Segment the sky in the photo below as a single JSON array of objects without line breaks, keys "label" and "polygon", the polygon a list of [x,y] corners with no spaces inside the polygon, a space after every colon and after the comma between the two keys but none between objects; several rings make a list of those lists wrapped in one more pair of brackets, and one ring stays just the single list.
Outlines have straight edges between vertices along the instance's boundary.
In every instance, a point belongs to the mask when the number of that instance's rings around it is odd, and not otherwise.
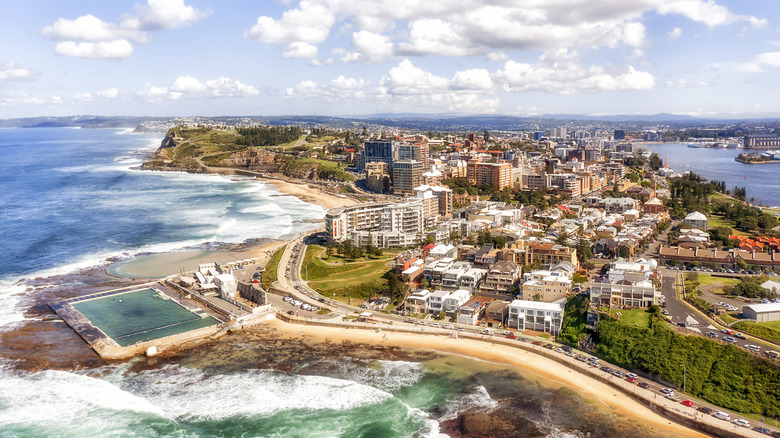
[{"label": "sky", "polygon": [[705,117],[780,117],[780,2],[773,0],[304,0],[149,0],[145,2],[110,0],[0,0],[0,118],[91,114],[140,116],[295,115],[367,115],[381,113],[496,114],[527,116],[547,114],[684,114]]}]

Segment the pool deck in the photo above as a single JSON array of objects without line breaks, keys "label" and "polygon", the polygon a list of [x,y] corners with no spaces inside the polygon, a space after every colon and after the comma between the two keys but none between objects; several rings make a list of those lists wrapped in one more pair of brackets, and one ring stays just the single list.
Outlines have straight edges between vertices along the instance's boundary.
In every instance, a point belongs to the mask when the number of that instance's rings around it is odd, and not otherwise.
[{"label": "pool deck", "polygon": [[[103,358],[110,359],[123,359],[145,353],[149,347],[154,346],[159,350],[184,343],[218,335],[225,331],[230,324],[225,323],[223,318],[213,312],[206,311],[193,300],[187,299],[175,291],[158,282],[153,282],[131,287],[111,290],[49,303],[50,307]],[[73,307],[73,303],[131,292],[147,288],[151,288],[166,295],[189,310],[197,314],[206,313],[217,320],[218,324],[206,327],[126,346],[121,346],[96,326],[92,324],[90,320]]]}]

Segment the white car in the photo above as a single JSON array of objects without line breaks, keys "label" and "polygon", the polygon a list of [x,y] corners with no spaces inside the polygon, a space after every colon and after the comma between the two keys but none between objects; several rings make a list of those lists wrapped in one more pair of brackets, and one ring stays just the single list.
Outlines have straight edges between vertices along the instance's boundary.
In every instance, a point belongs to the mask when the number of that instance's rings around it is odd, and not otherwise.
[{"label": "white car", "polygon": [[439,328],[441,327],[441,324],[437,322],[433,323],[432,324],[431,322],[430,327],[434,327]]},{"label": "white car", "polygon": [[747,421],[743,419],[734,419],[733,422],[735,424],[742,427],[748,428],[750,427],[750,423]]}]

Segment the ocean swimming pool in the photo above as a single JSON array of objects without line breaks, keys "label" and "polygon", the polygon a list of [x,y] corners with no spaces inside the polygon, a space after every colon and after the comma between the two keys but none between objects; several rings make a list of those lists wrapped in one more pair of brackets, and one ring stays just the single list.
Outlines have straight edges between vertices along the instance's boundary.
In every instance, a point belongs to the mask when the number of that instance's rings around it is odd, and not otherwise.
[{"label": "ocean swimming pool", "polygon": [[209,316],[201,317],[167,297],[150,288],[119,293],[72,303],[72,307],[88,319],[96,327],[123,347],[150,340],[157,339],[217,324],[217,320]]}]

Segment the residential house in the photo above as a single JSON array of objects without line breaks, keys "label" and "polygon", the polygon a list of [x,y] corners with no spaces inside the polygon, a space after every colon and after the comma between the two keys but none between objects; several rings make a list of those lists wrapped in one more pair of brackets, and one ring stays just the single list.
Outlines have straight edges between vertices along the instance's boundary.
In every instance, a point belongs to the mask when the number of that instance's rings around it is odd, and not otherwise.
[{"label": "residential house", "polygon": [[452,264],[452,266],[442,276],[441,287],[447,289],[458,289],[461,281],[461,277],[471,268],[470,262],[460,261]]},{"label": "residential house", "polygon": [[460,307],[457,316],[456,322],[460,324],[475,325],[482,319],[485,317],[487,307],[493,300],[492,298],[477,296],[478,297],[473,297]]},{"label": "residential house", "polygon": [[459,280],[459,288],[468,290],[472,292],[472,293],[476,291],[480,283],[484,279],[488,272],[488,269],[475,268],[471,268],[462,275]]},{"label": "residential house", "polygon": [[465,304],[471,297],[472,295],[470,291],[462,289],[459,289],[452,292],[444,299],[443,304],[443,309],[448,316],[455,316],[461,306]]},{"label": "residential house", "polygon": [[409,311],[413,314],[420,314],[427,313],[428,309],[428,299],[432,291],[425,289],[418,289],[413,292],[407,296],[404,305],[404,309]]},{"label": "residential house", "polygon": [[434,314],[438,314],[444,310],[444,302],[449,296],[452,292],[442,290],[438,290],[431,293],[428,297],[428,312]]},{"label": "residential house", "polygon": [[485,313],[485,319],[488,327],[501,327],[506,321],[508,310],[509,302],[505,301],[495,300],[488,304]]},{"label": "residential house", "polygon": [[685,223],[693,227],[702,229],[706,231],[708,227],[708,221],[705,215],[699,212],[695,211],[688,214],[683,221]]}]

